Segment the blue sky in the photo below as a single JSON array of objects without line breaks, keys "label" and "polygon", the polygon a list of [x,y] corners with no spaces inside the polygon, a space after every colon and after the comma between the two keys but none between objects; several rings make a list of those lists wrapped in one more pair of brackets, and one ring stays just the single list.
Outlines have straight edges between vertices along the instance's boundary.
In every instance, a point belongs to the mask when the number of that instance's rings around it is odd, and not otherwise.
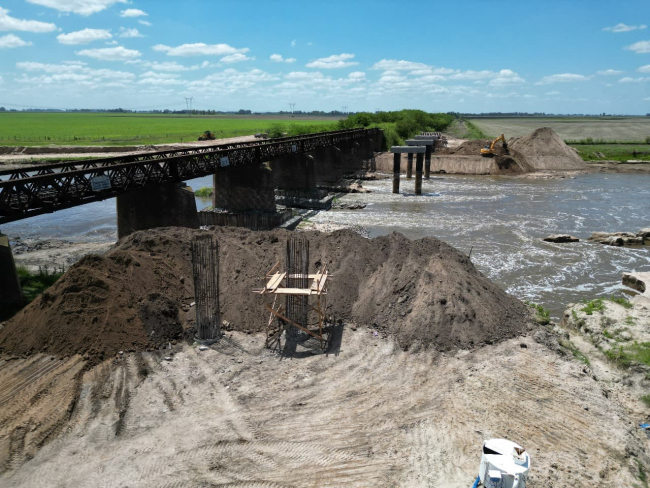
[{"label": "blue sky", "polygon": [[297,110],[389,110],[405,108],[459,112],[517,111],[557,113],[620,113],[645,114],[650,112],[650,26],[650,1],[549,0],[523,1],[413,1],[359,0],[297,1],[39,0],[0,0],[0,104],[10,108],[184,108],[184,97],[193,97],[196,109],[286,111],[292,101]]}]

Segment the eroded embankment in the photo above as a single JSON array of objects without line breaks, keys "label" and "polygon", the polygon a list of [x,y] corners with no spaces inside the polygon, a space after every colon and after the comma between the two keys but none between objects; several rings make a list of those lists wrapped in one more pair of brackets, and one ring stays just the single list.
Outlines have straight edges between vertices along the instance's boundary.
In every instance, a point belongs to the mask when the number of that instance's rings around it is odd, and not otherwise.
[{"label": "eroded embankment", "polygon": [[[529,314],[525,306],[478,272],[467,256],[434,237],[411,241],[399,234],[366,240],[349,229],[328,234],[309,232],[311,270],[326,264],[334,276],[328,292],[328,314],[335,318],[373,327],[394,336],[403,348],[422,346],[443,350],[493,343],[524,333],[528,329]],[[137,232],[122,241],[104,256],[87,256],[72,267],[58,282],[6,324],[0,332],[0,351],[5,355],[22,355],[42,352],[64,356],[82,354],[91,364],[120,352],[155,348],[193,332],[194,317],[190,246],[192,236],[200,232],[176,227]],[[286,231],[255,232],[234,228],[220,228],[211,231],[220,243],[220,277],[222,317],[237,331],[263,331],[268,319],[263,310],[261,296],[252,294],[251,289],[262,284],[261,278],[278,260],[284,265],[287,238],[292,235]]]}]

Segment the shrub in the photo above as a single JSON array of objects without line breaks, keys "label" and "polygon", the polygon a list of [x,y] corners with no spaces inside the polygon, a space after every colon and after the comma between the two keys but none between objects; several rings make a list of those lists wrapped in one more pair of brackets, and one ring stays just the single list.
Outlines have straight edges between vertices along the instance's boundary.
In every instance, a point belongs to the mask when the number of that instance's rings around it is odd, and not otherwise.
[{"label": "shrub", "polygon": [[593,315],[594,311],[602,312],[605,308],[603,301],[603,299],[596,299],[591,301],[584,301],[585,305],[581,310],[588,315]]},{"label": "shrub", "polygon": [[609,298],[611,299],[609,300],[620,305],[627,309],[629,309],[633,308],[633,307],[632,303],[627,300],[627,299],[623,297],[619,297],[617,298],[613,296]]},{"label": "shrub", "polygon": [[209,187],[203,187],[195,191],[195,196],[196,196],[200,198],[208,198],[212,196],[213,192],[213,188]]}]

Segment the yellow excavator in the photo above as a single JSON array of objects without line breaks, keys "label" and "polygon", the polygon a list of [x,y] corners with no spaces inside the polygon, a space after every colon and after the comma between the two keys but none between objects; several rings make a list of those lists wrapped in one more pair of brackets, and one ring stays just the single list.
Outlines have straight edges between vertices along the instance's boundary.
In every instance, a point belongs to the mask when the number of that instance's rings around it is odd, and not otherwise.
[{"label": "yellow excavator", "polygon": [[502,141],[503,146],[507,153],[508,145],[506,140],[503,133],[502,135],[493,140],[491,144],[481,149],[481,155],[487,157],[492,157],[496,154],[494,150],[497,142]]}]

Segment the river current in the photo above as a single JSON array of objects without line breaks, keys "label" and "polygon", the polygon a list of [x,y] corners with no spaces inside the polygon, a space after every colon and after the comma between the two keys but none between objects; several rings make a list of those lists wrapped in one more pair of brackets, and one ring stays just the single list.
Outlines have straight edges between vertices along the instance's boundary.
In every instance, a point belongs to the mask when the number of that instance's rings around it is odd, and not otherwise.
[{"label": "river current", "polygon": [[[650,226],[650,176],[623,174],[584,174],[574,178],[544,179],[475,176],[445,176],[423,181],[423,196],[413,196],[414,180],[401,179],[401,195],[391,194],[391,179],[363,182],[373,193],[345,195],[342,202],[366,202],[366,209],[322,212],[311,219],[315,222],[365,226],[372,237],[399,231],[411,239],[434,236],[467,253],[480,271],[517,297],[539,303],[550,309],[554,317],[559,317],[567,303],[620,293],[622,271],[650,271],[650,246],[639,248],[618,248],[584,241],[593,231],[635,231]],[[56,237],[82,241],[113,241],[116,237],[115,201],[112,199],[4,225],[0,229],[11,237],[32,238]],[[556,233],[569,233],[581,239],[580,243],[556,244],[543,242],[541,238]],[[211,185],[211,177],[190,181],[193,188]],[[198,209],[210,205],[209,201],[197,199]]]}]

